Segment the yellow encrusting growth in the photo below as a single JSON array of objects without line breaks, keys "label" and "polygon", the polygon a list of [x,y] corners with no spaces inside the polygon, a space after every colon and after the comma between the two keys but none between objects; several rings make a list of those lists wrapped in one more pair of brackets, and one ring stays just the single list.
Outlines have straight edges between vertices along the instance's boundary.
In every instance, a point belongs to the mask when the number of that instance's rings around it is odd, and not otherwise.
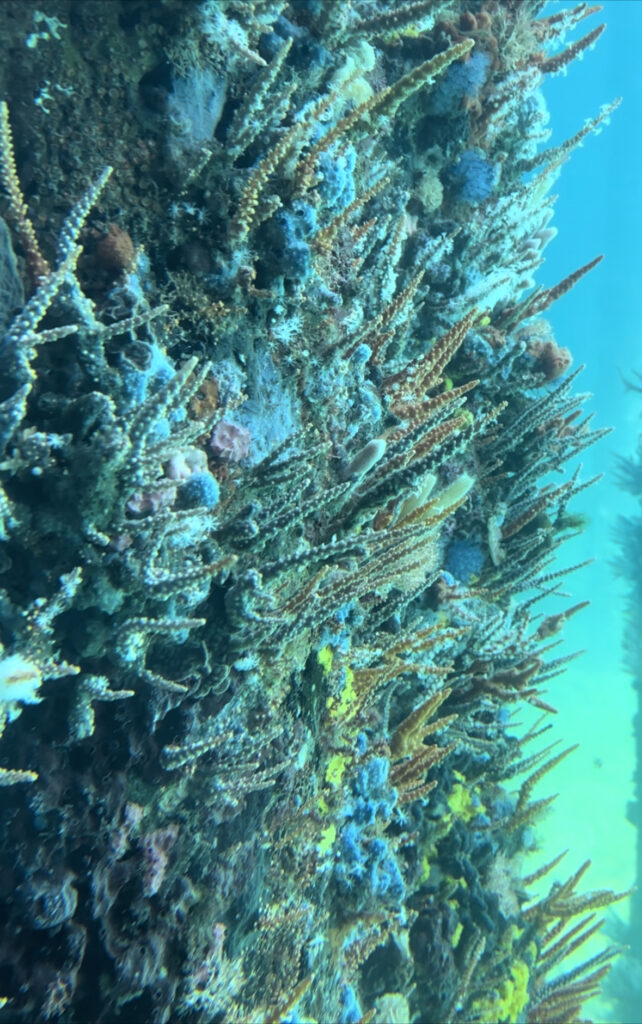
[{"label": "yellow encrusting growth", "polygon": [[345,755],[339,754],[335,754],[330,758],[325,774],[325,781],[334,788],[338,788],[341,784],[342,778],[350,758]]},{"label": "yellow encrusting growth", "polygon": [[528,1001],[528,988],[530,973],[528,965],[522,960],[517,959],[511,966],[511,977],[503,980],[497,991],[474,1002],[472,1007],[475,1018],[484,1024],[515,1024]]},{"label": "yellow encrusting growth", "polygon": [[327,645],[318,651],[317,658],[318,663],[323,670],[324,674],[328,674],[331,671],[333,659],[333,649],[328,645]]},{"label": "yellow encrusting growth", "polygon": [[[466,822],[477,815],[485,813],[485,807],[477,797],[464,785],[462,781],[457,781],[447,799],[448,805],[454,816]],[[455,773],[456,777],[459,777],[459,773]]]},{"label": "yellow encrusting growth", "polygon": [[317,847],[320,854],[326,854],[331,850],[336,838],[336,826],[333,824],[322,830],[321,837],[321,841],[319,842]]},{"label": "yellow encrusting growth", "polygon": [[334,719],[339,719],[347,715],[357,700],[357,694],[354,688],[354,672],[348,667],[345,674],[345,684],[338,699],[329,697],[326,705],[330,711],[330,717]]}]

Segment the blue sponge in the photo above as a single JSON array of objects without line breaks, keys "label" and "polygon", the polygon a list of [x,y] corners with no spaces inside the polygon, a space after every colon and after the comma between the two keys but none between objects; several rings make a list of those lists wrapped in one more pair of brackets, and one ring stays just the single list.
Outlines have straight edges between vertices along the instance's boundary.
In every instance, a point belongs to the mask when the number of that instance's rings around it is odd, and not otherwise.
[{"label": "blue sponge", "polygon": [[432,90],[427,103],[427,113],[434,116],[443,116],[454,115],[460,112],[464,99],[473,99],[478,96],[487,78],[491,60],[487,53],[476,48],[468,60],[453,62],[438,80]]},{"label": "blue sponge", "polygon": [[204,507],[211,508],[218,504],[220,493],[218,483],[214,476],[206,471],[195,473],[184,482],[180,490],[180,503],[185,508],[191,508]]},{"label": "blue sponge", "polygon": [[468,584],[473,575],[478,576],[483,566],[484,560],[484,555],[478,540],[461,539],[452,541],[447,550],[445,568],[459,581]]},{"label": "blue sponge", "polygon": [[464,152],[456,163],[449,168],[448,175],[448,181],[457,190],[459,199],[470,204],[478,204],[489,198],[498,180],[499,170],[498,166],[487,159],[478,151],[471,149]]}]

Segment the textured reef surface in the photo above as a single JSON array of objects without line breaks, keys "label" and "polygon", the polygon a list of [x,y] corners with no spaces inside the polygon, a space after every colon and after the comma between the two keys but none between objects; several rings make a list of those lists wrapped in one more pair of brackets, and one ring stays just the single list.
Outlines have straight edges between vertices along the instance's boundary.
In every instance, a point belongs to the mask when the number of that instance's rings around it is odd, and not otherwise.
[{"label": "textured reef surface", "polygon": [[[557,881],[557,864],[538,861],[533,826],[552,800],[537,784],[568,752],[549,740],[551,710],[542,688],[569,660],[556,649],[571,608],[558,587],[574,568],[558,562],[559,547],[582,526],[568,504],[588,484],[565,464],[602,435],[585,416],[569,349],[558,345],[544,314],[597,260],[544,289],[533,278],[552,235],[552,186],[571,151],[610,115],[611,103],[561,146],[546,148],[548,117],[539,86],[596,42],[601,25],[567,45],[564,34],[600,8],[546,11],[538,0],[209,0],[4,2],[0,14],[5,56],[0,74],[0,173],[4,194],[0,232],[0,762],[0,1020],[256,1022],[559,1022],[576,1020],[608,969],[615,947],[568,962],[599,925],[594,914],[618,895],[580,889],[586,863]],[[519,728],[514,712],[526,702],[542,711],[536,726]],[[559,610],[544,616],[539,602],[554,594]]]}]

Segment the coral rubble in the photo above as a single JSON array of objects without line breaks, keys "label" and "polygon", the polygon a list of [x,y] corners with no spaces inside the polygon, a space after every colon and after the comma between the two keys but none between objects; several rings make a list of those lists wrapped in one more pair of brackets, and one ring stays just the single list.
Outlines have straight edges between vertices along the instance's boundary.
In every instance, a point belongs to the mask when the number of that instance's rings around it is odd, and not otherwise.
[{"label": "coral rubble", "polygon": [[600,27],[564,49],[563,34],[596,9],[585,5],[546,16],[539,0],[205,0],[200,3],[45,1],[3,6],[0,27],[9,44],[0,121],[0,171],[4,188],[0,370],[0,651],[2,917],[0,995],[11,1020],[169,1021],[551,1021],[574,1020],[607,971],[613,947],[568,970],[563,963],[594,931],[592,912],[618,896],[577,890],[586,865],[545,891],[535,886],[558,862],[526,871],[535,821],[552,801],[534,788],[567,752],[540,743],[548,722],[519,733],[511,713],[523,701],[550,714],[542,687],[565,666],[556,635],[577,605],[542,619],[537,606],[573,569],[556,565],[557,550],[578,526],[568,503],[587,484],[574,473],[546,479],[603,434],[584,416],[568,349],[559,347],[542,315],[595,261],[545,290],[533,278],[552,232],[552,185],[572,149],[609,116],[613,103],[562,146],[545,149],[547,113],[538,87],[595,41]]}]

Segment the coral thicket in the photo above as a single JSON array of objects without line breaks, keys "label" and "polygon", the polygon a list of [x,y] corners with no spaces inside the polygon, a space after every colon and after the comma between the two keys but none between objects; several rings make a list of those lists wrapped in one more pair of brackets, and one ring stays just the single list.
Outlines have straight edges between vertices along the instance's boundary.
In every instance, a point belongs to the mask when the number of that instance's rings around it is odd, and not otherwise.
[{"label": "coral thicket", "polygon": [[[566,876],[534,857],[534,825],[553,798],[535,787],[568,752],[549,742],[545,684],[565,668],[557,633],[573,612],[558,586],[575,569],[557,555],[578,524],[568,504],[588,484],[566,464],[605,433],[584,416],[568,354],[540,315],[598,260],[544,290],[534,280],[552,233],[552,188],[566,158],[615,106],[607,107],[565,144],[546,150],[547,114],[539,86],[595,41],[600,27],[565,49],[564,33],[596,10],[586,5],[547,15],[539,0],[246,0],[8,3],[0,11],[8,57],[1,81],[0,170],[5,196],[1,226],[0,467],[0,826],[2,919],[0,993],[7,1018],[158,1022],[571,1021],[608,971],[613,947],[567,970],[563,962],[594,932],[591,913],[617,896],[578,889],[586,864]],[[525,734],[512,715],[525,701],[543,715]],[[559,601],[543,619],[544,597]]]}]

